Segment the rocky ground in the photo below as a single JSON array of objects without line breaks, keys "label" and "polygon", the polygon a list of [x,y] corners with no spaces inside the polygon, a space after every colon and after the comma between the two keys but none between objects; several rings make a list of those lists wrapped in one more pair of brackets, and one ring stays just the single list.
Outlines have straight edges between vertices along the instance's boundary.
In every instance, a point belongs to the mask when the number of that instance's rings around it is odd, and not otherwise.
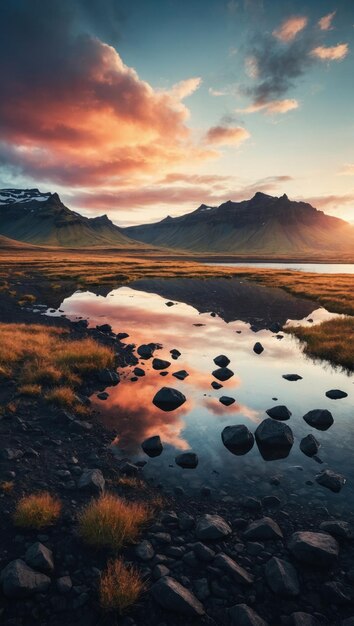
[{"label": "rocky ground", "polygon": [[[133,626],[185,626],[201,624],[233,626],[349,626],[354,624],[354,514],[347,520],[335,518],[325,508],[305,511],[293,504],[281,505],[276,493],[261,500],[201,495],[200,499],[185,494],[164,496],[154,519],[144,531],[137,545],[123,549],[124,559],[137,565],[146,582],[146,590],[138,604],[125,616],[103,612],[99,605],[97,592],[100,575],[112,553],[106,550],[96,551],[84,545],[78,533],[77,514],[91,497],[105,489],[131,499],[155,500],[159,491],[147,483],[138,492],[116,483],[119,476],[139,476],[144,482],[144,468],[117,458],[109,451],[113,433],[105,431],[92,414],[80,419],[38,401],[23,401],[13,408],[15,383],[8,382],[0,384],[0,403],[8,407],[0,420],[0,483],[13,482],[13,491],[1,491],[0,576],[0,623],[6,626],[112,625]],[[42,531],[21,530],[13,524],[14,504],[19,497],[37,490],[46,490],[58,496],[64,505],[58,522]],[[135,358],[130,347],[124,348],[116,337],[96,330],[92,331],[59,318],[48,323],[68,324],[75,338],[89,335],[116,348],[118,365],[134,364]],[[82,391],[83,401],[94,390],[103,390],[105,385],[93,380]],[[21,313],[21,321],[39,322],[37,315]],[[18,310],[5,305],[6,319]]]}]

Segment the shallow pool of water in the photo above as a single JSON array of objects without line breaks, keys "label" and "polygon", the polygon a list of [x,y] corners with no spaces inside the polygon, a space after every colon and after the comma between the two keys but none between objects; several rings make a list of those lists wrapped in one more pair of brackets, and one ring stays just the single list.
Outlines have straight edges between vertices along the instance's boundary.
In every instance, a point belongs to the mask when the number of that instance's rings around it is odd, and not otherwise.
[{"label": "shallow pool of water", "polygon": [[208,265],[221,265],[231,267],[235,267],[242,268],[240,267],[260,268],[283,269],[288,269],[298,271],[316,273],[325,273],[336,274],[340,273],[349,274],[354,274],[354,264],[336,263],[306,263],[286,262],[282,263],[272,262],[217,262],[205,263]]}]

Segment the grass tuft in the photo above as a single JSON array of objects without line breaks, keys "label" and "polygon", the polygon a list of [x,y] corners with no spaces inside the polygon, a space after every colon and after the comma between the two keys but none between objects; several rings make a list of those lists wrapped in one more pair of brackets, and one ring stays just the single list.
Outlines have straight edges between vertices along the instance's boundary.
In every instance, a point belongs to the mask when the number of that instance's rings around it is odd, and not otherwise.
[{"label": "grass tuft", "polygon": [[18,389],[19,394],[26,396],[33,397],[37,397],[41,395],[42,389],[41,385],[37,384],[27,384],[20,386]]},{"label": "grass tuft", "polygon": [[5,494],[7,494],[11,493],[14,487],[14,482],[12,481],[5,481],[1,483],[0,484],[0,491]]},{"label": "grass tuft", "polygon": [[61,510],[61,502],[55,497],[46,492],[41,492],[41,493],[25,496],[17,503],[14,515],[14,522],[16,526],[27,528],[32,528],[39,529],[50,525],[56,521],[60,514]]},{"label": "grass tuft", "polygon": [[77,397],[75,393],[71,388],[67,386],[62,386],[64,387],[59,387],[55,388],[47,393],[45,397],[47,401],[52,403],[60,407],[66,408],[70,408],[74,406],[77,402]]},{"label": "grass tuft", "polygon": [[109,562],[106,569],[101,576],[99,592],[101,605],[103,609],[117,611],[122,614],[137,601],[143,591],[145,586],[137,569],[133,566],[124,564],[123,559],[116,559]]},{"label": "grass tuft", "polygon": [[89,503],[79,516],[79,521],[80,533],[84,541],[90,545],[97,547],[109,547],[115,549],[119,549],[124,545],[128,543],[134,542],[137,538],[142,527],[151,517],[151,510],[147,505],[137,502],[129,502],[121,499],[111,494],[105,494]]}]

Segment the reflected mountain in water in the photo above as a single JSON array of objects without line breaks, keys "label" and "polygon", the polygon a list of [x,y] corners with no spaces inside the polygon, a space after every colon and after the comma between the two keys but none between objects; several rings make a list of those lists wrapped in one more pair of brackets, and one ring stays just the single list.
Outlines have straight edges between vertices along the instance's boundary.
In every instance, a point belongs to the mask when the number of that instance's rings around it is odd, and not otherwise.
[{"label": "reflected mountain in water", "polygon": [[318,308],[318,303],[293,296],[280,289],[266,287],[244,281],[237,278],[227,279],[219,278],[206,280],[190,278],[177,278],[173,279],[141,279],[129,284],[132,289],[156,294],[169,300],[182,302],[192,306],[201,313],[214,312],[227,323],[239,320],[249,323],[256,331],[267,328],[274,322],[284,325],[288,319],[303,319]]}]

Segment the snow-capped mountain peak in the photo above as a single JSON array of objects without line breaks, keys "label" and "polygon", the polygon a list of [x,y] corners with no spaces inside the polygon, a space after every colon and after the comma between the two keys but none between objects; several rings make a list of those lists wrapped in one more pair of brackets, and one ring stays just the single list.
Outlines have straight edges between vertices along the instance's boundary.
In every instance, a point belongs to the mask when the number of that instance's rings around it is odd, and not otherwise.
[{"label": "snow-capped mountain peak", "polygon": [[52,194],[50,192],[46,193],[41,193],[38,189],[34,188],[35,189],[0,189],[0,206],[4,205],[23,203],[22,204],[32,201],[41,202],[47,201]]}]

